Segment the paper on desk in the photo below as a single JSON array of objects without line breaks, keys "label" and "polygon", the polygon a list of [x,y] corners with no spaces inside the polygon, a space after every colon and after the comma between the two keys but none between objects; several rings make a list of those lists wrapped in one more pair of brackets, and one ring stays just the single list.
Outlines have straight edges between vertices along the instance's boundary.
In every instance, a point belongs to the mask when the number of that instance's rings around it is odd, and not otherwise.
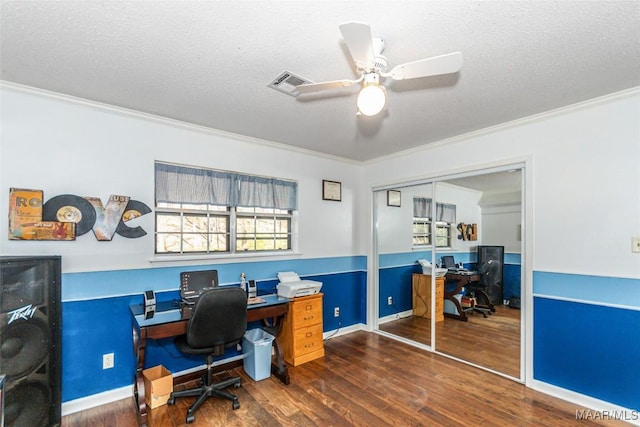
[{"label": "paper on desk", "polygon": [[264,303],[266,301],[260,297],[250,297],[247,302],[248,304],[248,305]]}]

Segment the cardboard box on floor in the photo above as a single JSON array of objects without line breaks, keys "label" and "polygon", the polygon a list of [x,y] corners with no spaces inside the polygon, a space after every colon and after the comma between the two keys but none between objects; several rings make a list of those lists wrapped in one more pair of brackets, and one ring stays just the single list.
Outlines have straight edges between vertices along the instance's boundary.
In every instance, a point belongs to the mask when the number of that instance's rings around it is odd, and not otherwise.
[{"label": "cardboard box on floor", "polygon": [[159,365],[154,367],[143,370],[143,376],[145,387],[145,401],[148,407],[152,409],[166,404],[173,389],[173,378],[171,372],[161,365]]}]

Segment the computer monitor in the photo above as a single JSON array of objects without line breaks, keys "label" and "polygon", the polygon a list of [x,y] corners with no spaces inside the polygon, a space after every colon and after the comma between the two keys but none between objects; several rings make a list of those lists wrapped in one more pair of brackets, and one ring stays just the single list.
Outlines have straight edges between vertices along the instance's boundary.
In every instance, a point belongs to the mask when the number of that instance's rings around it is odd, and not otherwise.
[{"label": "computer monitor", "polygon": [[180,272],[180,293],[183,300],[192,300],[196,299],[205,291],[214,288],[218,286],[218,274],[217,270],[205,270],[199,271]]},{"label": "computer monitor", "polygon": [[455,263],[454,256],[442,256],[441,260],[442,262],[442,267],[445,268],[449,269],[453,269],[457,268],[457,267]]}]

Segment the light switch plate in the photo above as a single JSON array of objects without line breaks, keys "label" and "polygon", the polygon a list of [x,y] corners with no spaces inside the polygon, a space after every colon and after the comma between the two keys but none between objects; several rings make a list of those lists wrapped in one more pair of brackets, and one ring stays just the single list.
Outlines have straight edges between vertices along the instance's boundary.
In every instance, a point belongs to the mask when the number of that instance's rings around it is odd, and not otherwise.
[{"label": "light switch plate", "polygon": [[632,237],[632,252],[635,253],[640,253],[640,237]]}]

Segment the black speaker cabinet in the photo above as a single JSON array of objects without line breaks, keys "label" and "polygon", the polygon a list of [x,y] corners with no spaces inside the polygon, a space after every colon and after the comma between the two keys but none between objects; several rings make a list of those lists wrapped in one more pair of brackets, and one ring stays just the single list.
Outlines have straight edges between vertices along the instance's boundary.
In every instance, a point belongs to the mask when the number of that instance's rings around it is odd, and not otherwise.
[{"label": "black speaker cabinet", "polygon": [[4,399],[4,419],[6,427],[60,426],[61,421],[61,260],[59,256],[42,256],[40,257],[0,257],[0,373],[6,376]]},{"label": "black speaker cabinet", "polygon": [[495,305],[503,305],[503,277],[504,255],[504,246],[485,246],[479,245],[477,248],[477,256],[478,260],[477,269],[481,276],[481,282],[483,285],[491,303]]}]

